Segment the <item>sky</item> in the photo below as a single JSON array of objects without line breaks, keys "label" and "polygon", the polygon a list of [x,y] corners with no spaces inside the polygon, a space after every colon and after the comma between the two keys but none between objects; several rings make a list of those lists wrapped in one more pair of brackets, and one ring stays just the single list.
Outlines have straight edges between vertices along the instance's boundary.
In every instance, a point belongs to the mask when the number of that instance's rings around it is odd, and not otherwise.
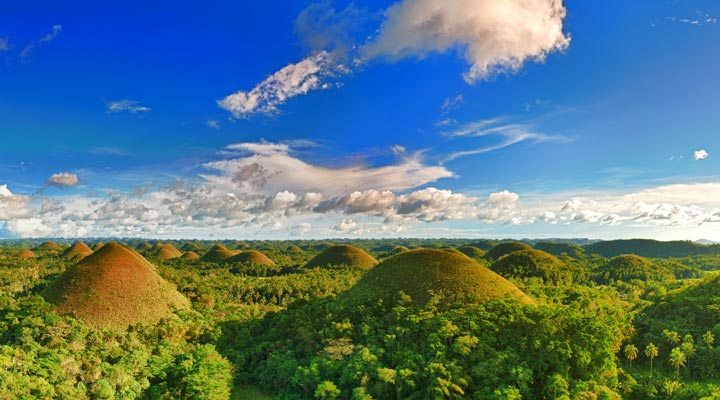
[{"label": "sky", "polygon": [[561,237],[720,240],[720,52],[720,5],[715,1],[452,0],[292,1],[117,2],[8,0],[2,3],[0,28],[0,238],[112,236],[160,238],[230,238],[431,237],[526,238]]}]

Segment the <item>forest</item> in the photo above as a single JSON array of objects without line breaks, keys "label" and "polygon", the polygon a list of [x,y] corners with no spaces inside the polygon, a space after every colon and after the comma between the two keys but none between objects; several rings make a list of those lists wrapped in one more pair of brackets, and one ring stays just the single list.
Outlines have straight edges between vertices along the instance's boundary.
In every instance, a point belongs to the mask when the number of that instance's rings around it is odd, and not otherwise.
[{"label": "forest", "polygon": [[425,239],[254,241],[162,241],[134,239],[88,239],[84,240],[4,240],[0,245],[0,399],[582,399],[720,399],[720,309],[720,248],[691,242],[546,240],[540,241]]}]

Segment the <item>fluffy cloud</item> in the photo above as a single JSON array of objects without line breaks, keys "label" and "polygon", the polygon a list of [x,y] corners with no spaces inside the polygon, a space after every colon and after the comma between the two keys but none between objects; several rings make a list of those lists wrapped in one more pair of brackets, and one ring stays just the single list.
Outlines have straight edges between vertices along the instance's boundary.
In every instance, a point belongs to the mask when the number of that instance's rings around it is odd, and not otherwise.
[{"label": "fluffy cloud", "polygon": [[64,187],[68,187],[75,186],[79,183],[79,179],[77,175],[73,173],[67,172],[59,172],[61,173],[56,173],[52,175],[48,180],[48,185],[55,186]]},{"label": "fluffy cloud", "polygon": [[138,101],[134,100],[123,99],[121,100],[112,101],[106,104],[106,108],[108,112],[113,113],[127,112],[133,114],[147,113],[152,110],[148,107],[140,104]]},{"label": "fluffy cloud", "polygon": [[386,19],[377,38],[363,48],[362,53],[367,58],[383,56],[395,59],[410,57],[422,57],[432,52],[445,52],[453,50],[461,50],[470,67],[464,78],[470,83],[499,72],[516,71],[528,60],[542,61],[549,53],[565,49],[571,41],[563,32],[563,21],[566,13],[561,0],[461,0],[447,1],[425,0],[404,0],[389,8],[386,13]]},{"label": "fluffy cloud", "polygon": [[706,159],[709,155],[709,154],[706,150],[702,149],[695,151],[693,155],[695,161],[696,160],[702,160]]},{"label": "fluffy cloud", "polygon": [[31,212],[29,204],[29,197],[27,196],[17,195],[13,194],[7,186],[3,184],[4,185],[0,185],[0,221],[6,221],[30,216]]},{"label": "fluffy cloud", "polygon": [[238,91],[218,101],[218,105],[238,118],[248,117],[254,114],[273,114],[278,112],[278,107],[293,97],[306,94],[312,90],[332,88],[331,79],[349,72],[348,68],[337,61],[329,52],[321,51],[308,57],[297,63],[287,65],[264,80],[249,91]]}]

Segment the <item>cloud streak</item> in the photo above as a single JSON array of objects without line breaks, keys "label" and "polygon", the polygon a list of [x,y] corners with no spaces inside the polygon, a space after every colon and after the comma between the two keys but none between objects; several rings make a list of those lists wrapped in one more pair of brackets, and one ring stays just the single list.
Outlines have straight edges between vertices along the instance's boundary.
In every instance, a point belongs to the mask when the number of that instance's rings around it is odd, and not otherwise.
[{"label": "cloud streak", "polygon": [[151,108],[148,107],[141,104],[135,100],[123,99],[121,100],[111,101],[106,104],[106,108],[108,112],[113,113],[119,113],[126,112],[132,114],[142,114],[151,111]]}]

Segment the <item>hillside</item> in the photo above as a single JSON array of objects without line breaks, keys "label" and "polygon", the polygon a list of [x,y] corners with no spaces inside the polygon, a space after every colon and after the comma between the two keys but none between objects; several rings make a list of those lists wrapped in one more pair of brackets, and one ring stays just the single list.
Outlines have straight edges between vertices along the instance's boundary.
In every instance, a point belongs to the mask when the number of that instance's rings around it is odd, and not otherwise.
[{"label": "hillside", "polygon": [[572,243],[543,242],[542,242],[534,243],[534,248],[556,256],[566,255],[571,257],[578,258],[585,256],[585,250],[580,246],[576,244]]},{"label": "hillside", "polygon": [[255,265],[259,265],[274,266],[275,262],[269,258],[263,253],[255,250],[246,250],[242,252],[229,258],[225,259],[225,262],[230,263],[246,264]]},{"label": "hillside", "polygon": [[681,257],[706,254],[720,254],[720,245],[704,245],[689,241],[661,241],[645,239],[631,239],[627,240],[618,240],[604,241],[591,244],[584,247],[587,254],[597,254],[606,257],[614,257],[623,254],[635,254],[643,257],[656,258]]},{"label": "hillside", "polygon": [[619,281],[628,282],[634,280],[651,281],[665,281],[674,279],[674,272],[669,268],[642,257],[632,254],[618,256],[613,258],[594,271],[595,279],[600,283],[606,284],[615,281]]},{"label": "hillside", "polygon": [[231,257],[239,253],[239,250],[230,250],[222,244],[215,245],[199,259],[204,262],[222,262]]},{"label": "hillside", "polygon": [[147,323],[155,322],[162,318],[170,316],[174,308],[186,308],[190,305],[186,299],[156,273],[154,267],[139,254],[115,242],[111,242],[62,273],[43,293],[46,300],[54,305],[59,313],[73,315],[96,327],[116,329],[123,329],[130,325],[142,322]]},{"label": "hillside", "polygon": [[153,249],[152,255],[162,260],[168,260],[177,258],[182,257],[183,253],[177,249],[174,245],[170,244],[159,244]]},{"label": "hillside", "polygon": [[545,252],[534,249],[513,252],[501,258],[491,265],[490,269],[506,278],[541,278],[545,283],[560,284],[567,284],[572,282],[573,278],[571,270],[560,260],[554,256]]},{"label": "hillside", "polygon": [[516,251],[529,250],[533,248],[526,244],[519,242],[505,242],[497,245],[488,250],[485,255],[485,258],[492,262],[496,261],[504,256]]},{"label": "hillside", "polygon": [[67,258],[75,262],[77,262],[81,260],[94,252],[88,246],[83,243],[78,241],[76,242],[70,247],[61,253],[61,257]]}]

